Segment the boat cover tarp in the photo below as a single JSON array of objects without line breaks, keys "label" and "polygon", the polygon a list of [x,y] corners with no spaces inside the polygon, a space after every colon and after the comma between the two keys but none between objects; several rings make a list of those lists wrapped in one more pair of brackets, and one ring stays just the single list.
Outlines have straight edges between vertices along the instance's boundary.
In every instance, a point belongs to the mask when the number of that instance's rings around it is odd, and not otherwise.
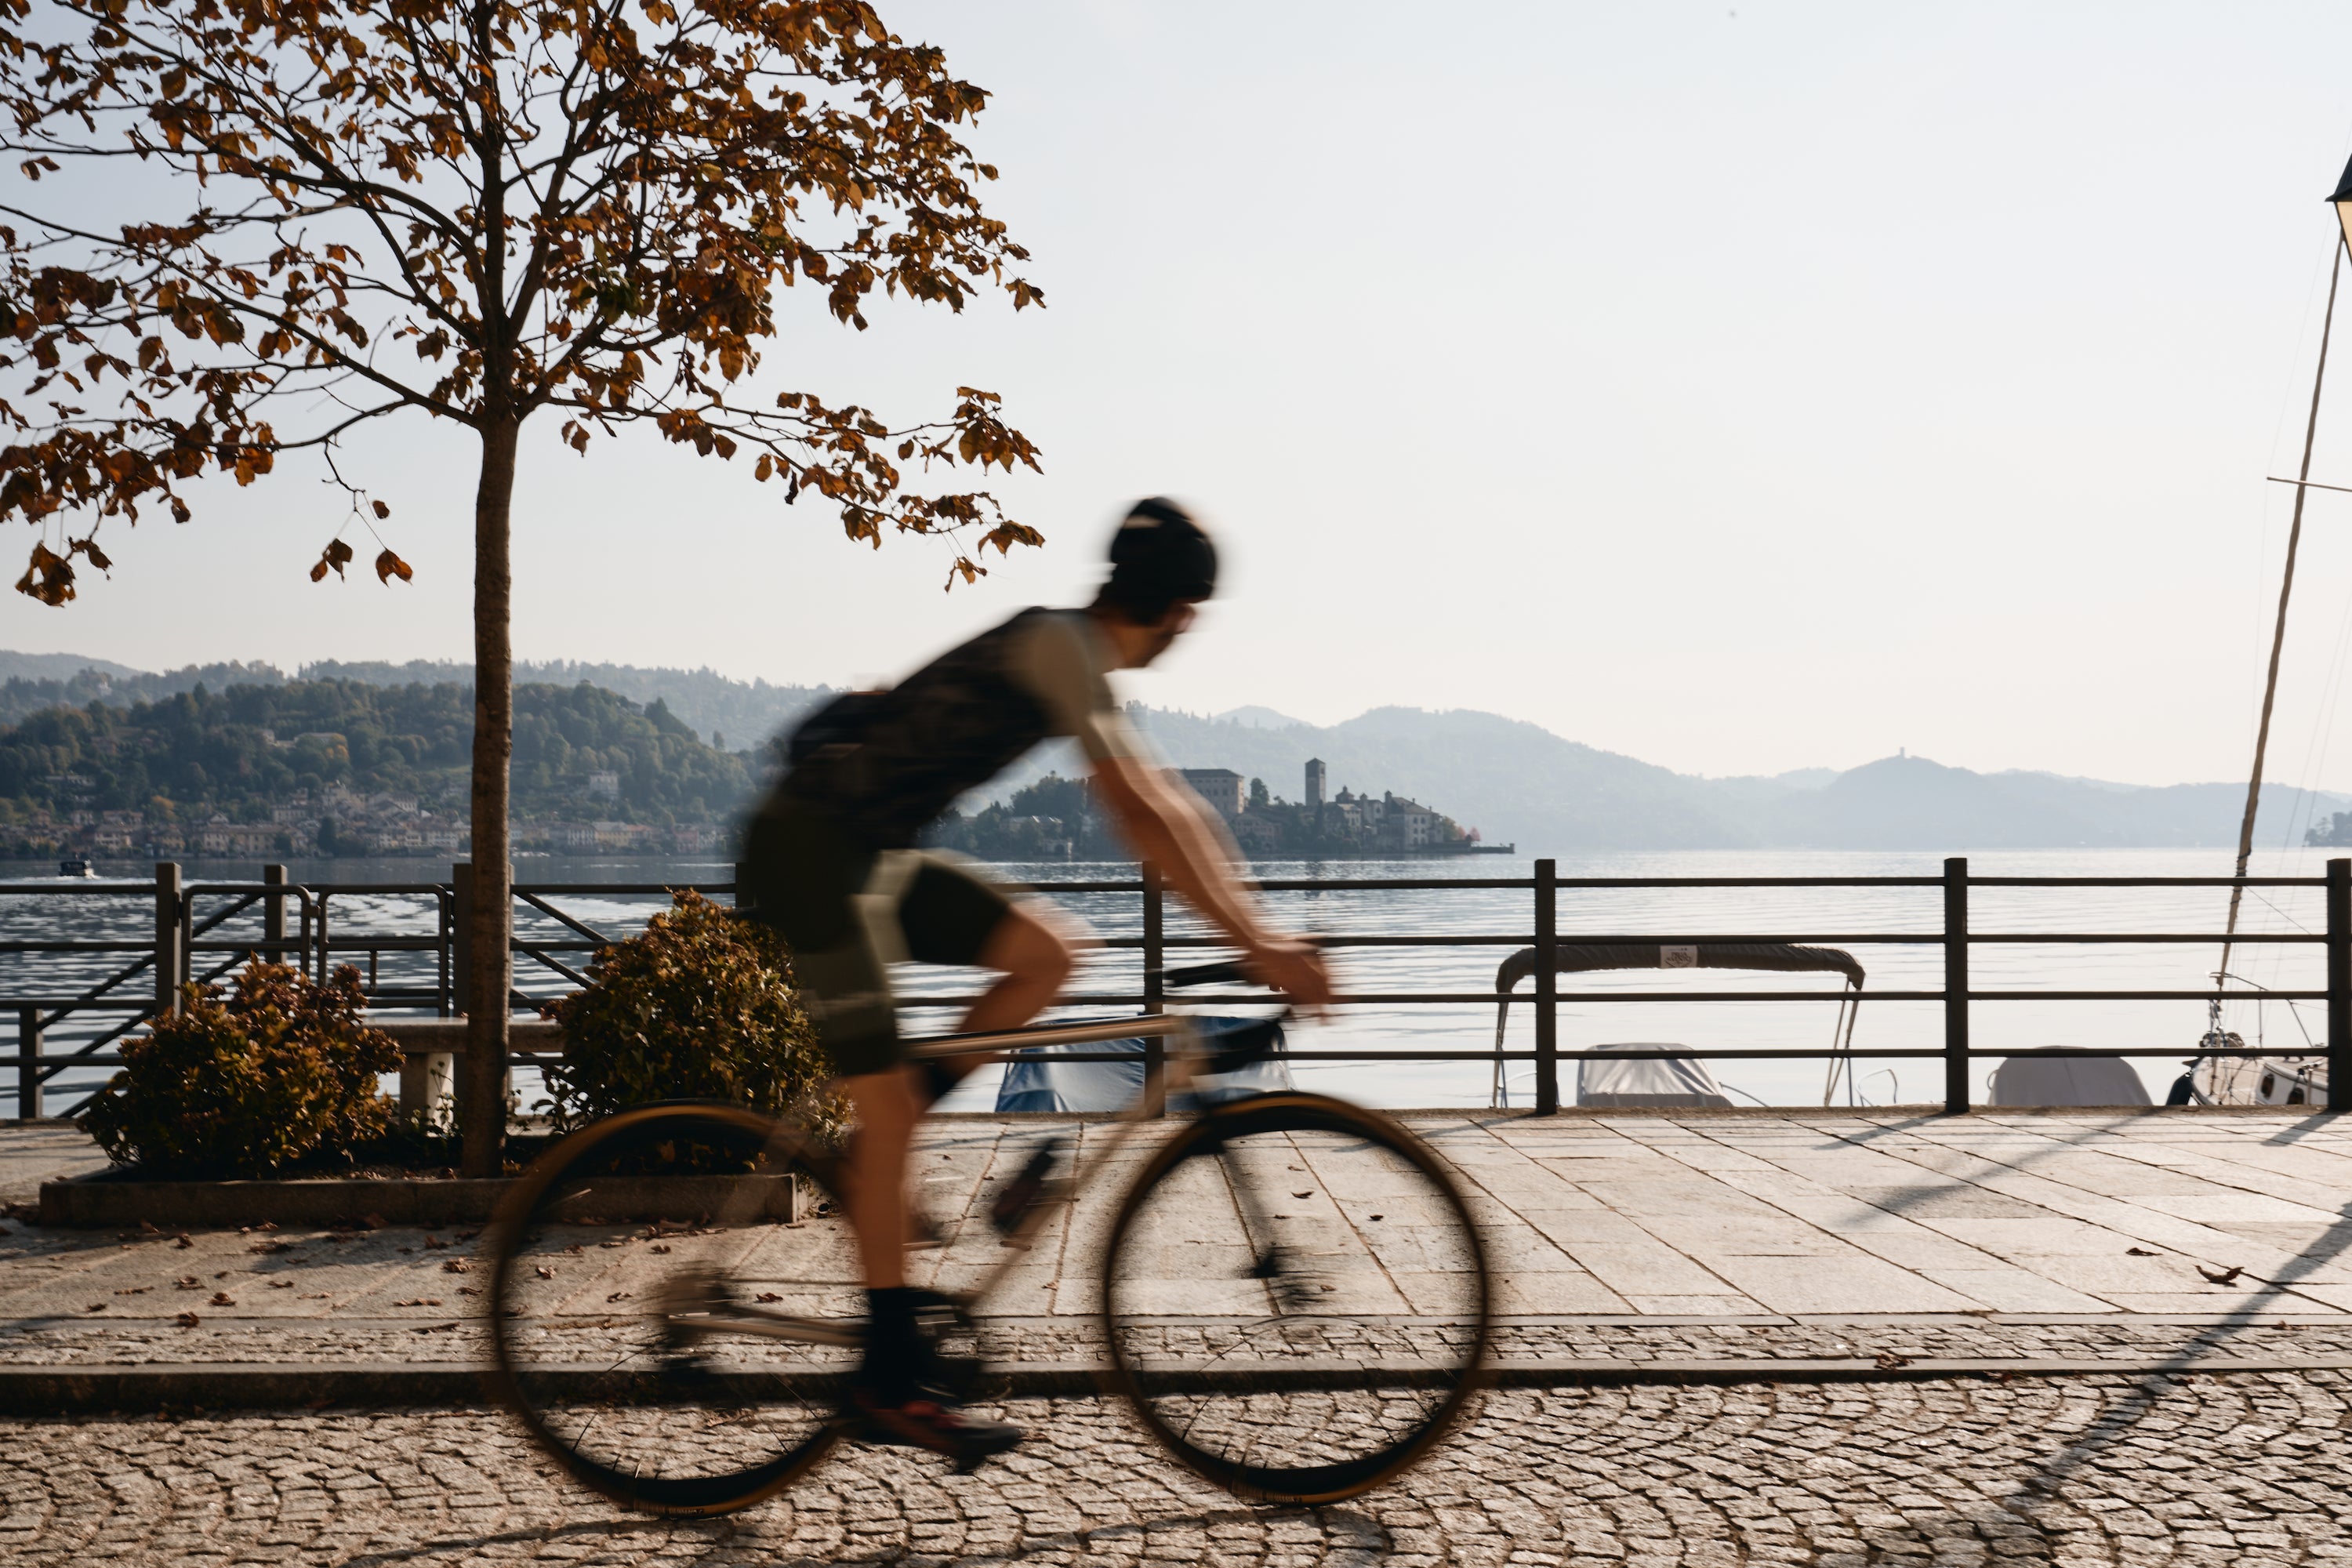
[{"label": "boat cover tarp", "polygon": [[[1587,1059],[1580,1062],[1578,1104],[1591,1107],[1728,1107],[1732,1103],[1705,1063],[1690,1057],[1610,1061]],[[1671,1050],[1682,1047],[1672,1044],[1621,1043],[1593,1047],[1597,1051]]]},{"label": "boat cover tarp", "polygon": [[2008,1058],[1995,1072],[1991,1081],[1991,1104],[1997,1107],[2083,1107],[2147,1106],[2153,1102],[2139,1074],[2126,1058],[2048,1056],[2037,1052]]},{"label": "boat cover tarp", "polygon": [[[1728,968],[1783,972],[1832,972],[1843,974],[1853,987],[1862,987],[1865,971],[1851,954],[1840,950],[1784,943],[1752,942],[1683,944],[1618,943],[1612,944],[1560,943],[1556,944],[1556,971],[1565,973],[1634,968]],[[1498,966],[1495,988],[1505,994],[1498,1004],[1496,1047],[1500,1051],[1510,1003],[1508,994],[1537,970],[1536,950],[1532,947],[1514,952]]]},{"label": "boat cover tarp", "polygon": [[[1140,1096],[1144,1085],[1146,1041],[1138,1037],[1107,1042],[1030,1047],[1014,1054],[1007,1062],[995,1105],[996,1111],[1115,1112],[1130,1109]],[[1294,1087],[1278,1037],[1275,1056],[1237,1072],[1197,1080],[1193,1094],[1170,1097],[1173,1110]],[[1255,1023],[1255,1019],[1202,1016],[1195,1021],[1205,1031]],[[1132,1058],[1108,1062],[1059,1060],[1063,1057],[1112,1054]]]}]

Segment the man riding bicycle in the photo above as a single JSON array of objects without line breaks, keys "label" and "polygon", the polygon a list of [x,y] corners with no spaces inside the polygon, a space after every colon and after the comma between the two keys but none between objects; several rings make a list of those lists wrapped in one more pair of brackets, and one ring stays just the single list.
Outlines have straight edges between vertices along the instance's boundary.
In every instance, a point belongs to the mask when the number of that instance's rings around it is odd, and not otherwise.
[{"label": "man riding bicycle", "polygon": [[1313,1009],[1328,1005],[1330,980],[1314,946],[1269,929],[1223,822],[1160,763],[1112,697],[1108,671],[1148,667],[1189,627],[1215,584],[1216,551],[1198,523],[1171,500],[1138,501],[1112,540],[1109,577],[1086,610],[1029,609],[940,657],[887,692],[852,694],[814,715],[791,739],[791,765],[751,822],[743,861],[751,908],[792,945],[797,983],[859,1125],[849,1150],[845,1199],[868,1291],[868,1341],[851,1393],[873,1438],[941,1451],[967,1464],[1017,1445],[1020,1428],[968,1416],[938,1387],[902,1264],[908,1231],[905,1172],[917,1121],[981,1058],[907,1063],[898,1031],[888,964],[907,961],[984,967],[1001,975],[960,1023],[959,1033],[1019,1029],[1054,1002],[1087,939],[1079,923],[1040,899],[1016,900],[958,859],[914,847],[920,834],[956,801],[1048,737],[1074,737],[1085,751],[1095,788],[1132,849],[1241,950],[1245,972]]}]

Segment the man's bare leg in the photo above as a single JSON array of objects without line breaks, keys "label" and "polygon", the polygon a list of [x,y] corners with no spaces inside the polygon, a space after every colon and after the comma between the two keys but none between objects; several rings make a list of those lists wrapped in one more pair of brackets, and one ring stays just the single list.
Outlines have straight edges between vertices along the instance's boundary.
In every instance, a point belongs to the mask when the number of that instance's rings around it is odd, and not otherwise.
[{"label": "man's bare leg", "polygon": [[[910,1232],[906,1205],[906,1172],[915,1128],[929,1101],[923,1074],[908,1067],[843,1080],[843,1089],[856,1114],[857,1129],[848,1148],[848,1180],[843,1197],[857,1237],[862,1266],[870,1289],[891,1289],[904,1284],[903,1250]],[[966,1014],[959,1032],[994,1032],[1020,1027],[1050,1005],[1075,967],[1076,950],[1093,940],[1084,926],[1047,905],[1009,910],[983,948],[979,963],[1002,976]],[[957,1080],[981,1065],[982,1058],[958,1058],[942,1066]]]},{"label": "man's bare leg", "polygon": [[906,1237],[905,1177],[914,1129],[922,1109],[912,1078],[904,1068],[894,1069],[844,1079],[841,1084],[856,1112],[858,1126],[848,1148],[850,1178],[843,1199],[856,1233],[863,1271],[869,1289],[891,1289],[904,1284],[902,1255]]},{"label": "man's bare leg", "polygon": [[[999,978],[975,1003],[958,1026],[958,1033],[992,1033],[1021,1028],[1053,1003],[1076,966],[1078,952],[1096,943],[1091,931],[1081,922],[1049,903],[1034,902],[1013,907],[991,934],[979,957],[979,966],[998,972]],[[957,1081],[994,1058],[965,1057],[941,1063],[943,1079]]]}]

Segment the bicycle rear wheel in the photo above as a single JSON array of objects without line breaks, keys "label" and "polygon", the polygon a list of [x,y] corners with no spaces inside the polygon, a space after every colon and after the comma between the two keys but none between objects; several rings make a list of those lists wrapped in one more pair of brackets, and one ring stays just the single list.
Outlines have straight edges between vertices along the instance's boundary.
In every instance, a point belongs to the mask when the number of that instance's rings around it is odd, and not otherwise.
[{"label": "bicycle rear wheel", "polygon": [[1425,1143],[1388,1117],[1320,1096],[1287,1093],[1257,1097],[1208,1111],[1160,1148],[1136,1178],[1112,1223],[1105,1266],[1103,1321],[1115,1384],[1165,1447],[1203,1477],[1247,1498],[1318,1504],[1356,1495],[1402,1471],[1440,1440],[1461,1415],[1479,1384],[1489,1335],[1489,1285],[1483,1246],[1450,1167]]},{"label": "bicycle rear wheel", "polygon": [[769,1119],[737,1106],[675,1103],[634,1109],[572,1134],[532,1164],[506,1200],[494,1229],[489,1302],[497,1388],[543,1446],[574,1477],[625,1507],[659,1513],[719,1513],[746,1507],[787,1485],[823,1457],[839,1432],[839,1388],[863,1341],[863,1296],[847,1224],[816,1187],[794,1135]]}]

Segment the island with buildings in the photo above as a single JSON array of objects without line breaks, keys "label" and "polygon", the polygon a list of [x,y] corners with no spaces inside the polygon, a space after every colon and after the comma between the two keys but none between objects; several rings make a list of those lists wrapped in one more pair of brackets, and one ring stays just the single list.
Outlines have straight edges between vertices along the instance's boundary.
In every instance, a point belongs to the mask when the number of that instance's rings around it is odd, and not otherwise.
[{"label": "island with buildings", "polygon": [[[1475,828],[1465,829],[1439,811],[1392,792],[1358,793],[1343,784],[1336,795],[1328,794],[1328,768],[1318,758],[1304,764],[1304,799],[1294,804],[1273,794],[1264,781],[1223,768],[1177,769],[1183,782],[1218,814],[1243,852],[1254,859],[1315,859],[1510,852],[1513,846],[1486,846]],[[927,840],[938,847],[995,860],[1124,859],[1129,852],[1096,804],[1087,781],[1050,774],[971,815],[951,812]]]}]

